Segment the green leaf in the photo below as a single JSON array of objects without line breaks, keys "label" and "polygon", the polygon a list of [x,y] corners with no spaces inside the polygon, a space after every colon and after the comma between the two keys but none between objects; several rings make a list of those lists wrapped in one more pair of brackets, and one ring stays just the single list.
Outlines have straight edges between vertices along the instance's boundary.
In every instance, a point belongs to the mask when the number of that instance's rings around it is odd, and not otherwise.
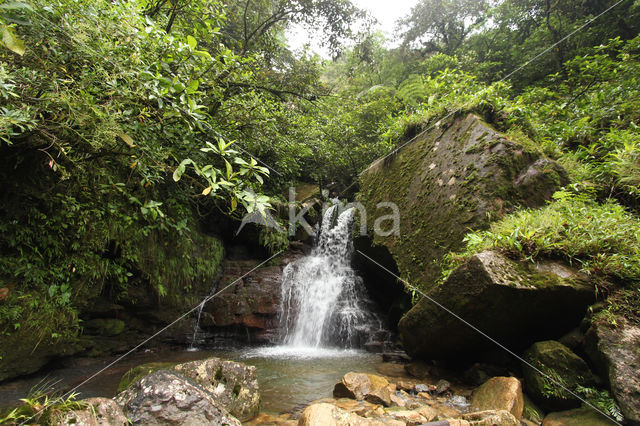
[{"label": "green leaf", "polygon": [[191,48],[191,49],[195,49],[197,46],[197,41],[193,36],[189,35],[187,37],[187,42]]},{"label": "green leaf", "polygon": [[188,164],[193,164],[193,161],[190,159],[184,159],[179,165],[176,169],[173,174],[173,179],[176,183],[177,182],[181,179],[181,177],[184,173]]},{"label": "green leaf", "polygon": [[15,33],[13,29],[3,24],[2,29],[2,42],[8,49],[21,56],[24,54],[26,49],[24,43]]},{"label": "green leaf", "polygon": [[132,137],[125,133],[120,132],[118,135],[128,146],[132,148],[135,147],[134,141]]},{"label": "green leaf", "polygon": [[21,10],[19,9],[33,10],[33,9],[29,4],[22,2],[12,1],[14,2],[8,2],[1,5],[0,4],[0,9],[9,10]]}]

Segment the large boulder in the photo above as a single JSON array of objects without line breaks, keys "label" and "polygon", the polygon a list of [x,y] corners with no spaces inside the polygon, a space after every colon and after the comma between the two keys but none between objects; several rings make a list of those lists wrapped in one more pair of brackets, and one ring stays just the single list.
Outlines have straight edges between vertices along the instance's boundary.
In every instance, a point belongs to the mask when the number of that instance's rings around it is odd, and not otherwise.
[{"label": "large boulder", "polygon": [[245,364],[213,357],[211,358],[183,363],[157,362],[142,364],[132,368],[123,375],[118,388],[118,392],[122,392],[144,377],[158,370],[173,370],[192,380],[205,390],[215,397],[216,401],[234,416],[243,421],[249,420],[258,414],[260,406],[260,397],[256,368]]},{"label": "large boulder", "polygon": [[521,382],[516,377],[494,377],[486,382],[473,392],[471,402],[471,411],[501,410],[505,410],[509,412],[517,419],[522,418],[524,407],[524,399]]},{"label": "large boulder", "polygon": [[577,386],[591,387],[596,384],[595,378],[585,361],[568,348],[557,341],[542,341],[534,344],[523,354],[526,362],[523,366],[526,390],[531,397],[544,408],[555,410],[577,407],[581,402],[565,389],[574,392]]},{"label": "large boulder", "polygon": [[217,425],[240,426],[241,422],[228,413],[222,405],[218,403],[215,396],[204,389],[196,383],[175,371],[163,370],[158,370],[134,383],[127,389],[116,397],[116,402],[120,405],[132,424],[149,425]]},{"label": "large boulder", "polygon": [[588,306],[594,301],[594,287],[587,277],[579,272],[556,262],[522,263],[510,260],[495,252],[485,251],[471,257],[451,273],[442,285],[427,294],[431,299],[423,298],[400,321],[399,330],[405,349],[411,357],[426,359],[448,359],[477,357],[484,351],[497,349],[495,344],[431,300],[437,302],[504,345],[516,350],[524,349],[536,341],[560,336],[578,325],[583,318]]},{"label": "large boulder", "polygon": [[254,417],[259,413],[260,405],[260,397],[257,376],[257,372],[255,367],[232,361],[225,360],[218,358],[210,358],[205,360],[193,361],[176,365],[173,369],[193,380],[215,397],[216,401],[224,407],[231,414],[242,421],[246,421]]},{"label": "large boulder", "polygon": [[633,324],[623,317],[617,316],[615,320],[615,326],[602,320],[594,322],[587,333],[586,339],[587,343],[586,347],[589,357],[595,365],[602,377],[607,379],[612,393],[619,405],[621,410],[627,421],[633,424],[640,424],[640,357],[640,326]]},{"label": "large boulder", "polygon": [[[425,290],[434,286],[441,273],[440,265],[444,255],[463,246],[463,239],[468,230],[487,228],[491,219],[496,219],[519,206],[540,206],[550,199],[553,192],[568,182],[565,172],[555,163],[543,157],[540,153],[512,141],[473,113],[440,122],[395,153],[375,162],[361,175],[359,200],[365,205],[370,234],[375,222],[392,213],[389,207],[378,207],[379,203],[394,203],[399,209],[401,233],[371,234],[374,246],[383,246],[392,256],[402,277],[420,285]],[[391,229],[391,220],[382,221],[382,231]],[[384,263],[380,254],[373,250],[369,254]]]},{"label": "large boulder", "polygon": [[370,374],[349,372],[343,376],[341,382],[337,383],[334,388],[333,395],[336,397],[350,398],[358,400],[366,400],[373,403],[381,404],[385,406],[391,405],[391,398],[389,386],[389,382],[385,378]]}]

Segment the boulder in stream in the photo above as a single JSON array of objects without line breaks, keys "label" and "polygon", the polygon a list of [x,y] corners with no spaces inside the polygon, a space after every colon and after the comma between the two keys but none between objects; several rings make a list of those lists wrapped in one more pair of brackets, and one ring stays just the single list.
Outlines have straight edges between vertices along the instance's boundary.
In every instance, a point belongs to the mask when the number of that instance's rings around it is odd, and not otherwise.
[{"label": "boulder in stream", "polygon": [[217,400],[215,396],[190,379],[175,371],[165,370],[158,370],[142,378],[116,397],[116,401],[122,408],[126,416],[131,420],[132,424],[149,425],[217,425],[240,426],[240,421],[231,415]]},{"label": "boulder in stream", "polygon": [[407,353],[417,359],[477,359],[484,352],[497,349],[494,343],[432,301],[434,300],[502,344],[514,350],[524,349],[536,341],[555,336],[559,336],[576,327],[584,317],[588,307],[594,300],[594,287],[587,276],[558,262],[545,261],[534,264],[513,261],[496,252],[486,251],[472,256],[450,274],[440,286],[427,294],[432,300],[424,298],[403,317],[399,324],[399,332]]},{"label": "boulder in stream", "polygon": [[386,406],[391,405],[389,383],[385,378],[370,374],[349,372],[343,376],[341,381],[334,386],[333,395],[336,397],[350,398],[358,400],[366,400],[373,403],[377,403]]},{"label": "boulder in stream", "polygon": [[210,358],[205,360],[193,361],[176,365],[172,369],[193,380],[215,397],[216,401],[234,416],[243,421],[249,420],[258,414],[260,407],[260,398],[256,367],[218,358]]},{"label": "boulder in stream", "polygon": [[130,424],[121,409],[114,400],[106,398],[89,398],[78,402],[88,407],[86,409],[63,412],[54,416],[51,420],[52,424],[56,424],[62,426],[81,425],[86,426],[125,426]]}]

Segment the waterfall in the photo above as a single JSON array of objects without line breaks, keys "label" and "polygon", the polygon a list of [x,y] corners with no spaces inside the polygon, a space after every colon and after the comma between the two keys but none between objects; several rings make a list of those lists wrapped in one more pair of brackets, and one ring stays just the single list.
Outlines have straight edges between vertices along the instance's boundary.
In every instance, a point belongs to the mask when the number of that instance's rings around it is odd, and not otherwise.
[{"label": "waterfall", "polygon": [[317,243],[311,254],[290,264],[284,269],[281,299],[281,325],[284,336],[284,344],[288,346],[314,348],[336,346],[344,348],[351,348],[361,345],[369,332],[374,328],[380,329],[380,320],[369,309],[370,302],[366,297],[362,280],[350,266],[353,251],[352,230],[355,209],[348,209],[338,215],[338,205],[333,205],[324,214]]}]

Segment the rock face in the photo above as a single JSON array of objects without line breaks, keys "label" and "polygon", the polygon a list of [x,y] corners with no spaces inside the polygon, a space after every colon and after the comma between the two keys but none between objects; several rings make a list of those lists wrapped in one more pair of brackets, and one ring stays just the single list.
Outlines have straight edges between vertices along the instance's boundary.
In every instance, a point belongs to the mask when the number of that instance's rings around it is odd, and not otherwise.
[{"label": "rock face", "polygon": [[[568,182],[565,172],[556,164],[535,152],[515,143],[473,114],[468,114],[437,125],[394,154],[372,164],[361,176],[360,200],[366,208],[369,230],[380,217],[391,214],[391,208],[378,208],[378,203],[391,202],[399,207],[401,234],[382,236],[379,232],[372,236],[374,245],[385,247],[394,259],[401,276],[426,289],[433,287],[440,275],[440,263],[444,255],[463,246],[463,238],[469,228],[480,229],[488,227],[490,218],[497,218],[520,205],[532,207],[541,205],[550,198],[554,191]],[[388,219],[381,227],[385,231],[391,229]]]},{"label": "rock face", "polygon": [[152,425],[217,425],[241,426],[241,424],[236,418],[232,416],[217,402],[215,396],[203,389],[193,381],[174,371],[164,370],[158,370],[134,383],[126,390],[117,396],[116,401],[133,424]]},{"label": "rock face", "polygon": [[215,397],[217,403],[221,405],[235,417],[242,421],[246,421],[256,416],[260,408],[260,398],[256,368],[252,366],[247,366],[241,363],[214,358],[210,358],[205,360],[189,362],[177,365],[172,369],[193,380]]},{"label": "rock face", "polygon": [[70,411],[54,416],[51,423],[66,426],[71,425],[98,426],[122,426],[129,425],[129,421],[124,415],[121,409],[112,399],[102,398],[88,398],[79,402],[87,405],[87,409]]},{"label": "rock face", "polygon": [[612,393],[619,405],[626,420],[634,424],[640,424],[640,377],[638,373],[640,369],[640,327],[632,324],[624,318],[616,317],[616,328],[602,322],[594,322],[587,333],[587,353],[597,368],[602,377],[608,380]]},{"label": "rock face", "polygon": [[253,343],[274,343],[279,336],[279,321],[278,317],[281,291],[282,273],[284,266],[297,258],[302,256],[303,252],[292,252],[278,258],[281,263],[277,266],[261,267],[246,276],[259,262],[253,261],[224,261],[224,274],[217,287],[221,290],[240,278],[240,281],[207,303],[203,309],[200,325],[203,329],[212,332],[217,336],[232,338],[236,340],[249,340]]},{"label": "rock face", "polygon": [[462,415],[463,421],[467,421],[470,425],[477,426],[520,426],[520,421],[508,411],[504,410],[488,410],[478,412],[470,413]]},{"label": "rock face", "polygon": [[595,378],[584,360],[560,343],[555,341],[545,341],[536,343],[524,353],[524,359],[547,376],[542,375],[527,365],[523,365],[526,390],[531,397],[544,408],[555,410],[576,407],[580,405],[580,401],[554,382],[549,377],[562,383],[564,387],[572,391],[579,385],[589,387],[595,385]]},{"label": "rock face", "polygon": [[[594,296],[593,286],[583,274],[554,262],[540,263],[534,266],[510,260],[495,252],[487,251],[473,256],[451,273],[442,285],[428,293],[430,297],[506,346],[515,349],[524,349],[536,341],[565,333],[579,324]],[[497,348],[490,341],[428,299],[424,298],[402,318],[399,324],[399,331],[406,352],[414,358],[431,359],[473,358],[483,351]]]},{"label": "rock face", "polygon": [[346,374],[341,381],[335,385],[333,393],[335,397],[352,398],[358,400],[366,400],[373,403],[381,404],[385,406],[391,405],[391,398],[388,381],[382,377],[370,374],[350,372]]},{"label": "rock face", "polygon": [[471,403],[471,411],[499,410],[505,410],[511,413],[517,419],[522,418],[524,407],[524,399],[522,391],[522,386],[519,380],[513,377],[496,377],[489,380],[473,392]]}]

